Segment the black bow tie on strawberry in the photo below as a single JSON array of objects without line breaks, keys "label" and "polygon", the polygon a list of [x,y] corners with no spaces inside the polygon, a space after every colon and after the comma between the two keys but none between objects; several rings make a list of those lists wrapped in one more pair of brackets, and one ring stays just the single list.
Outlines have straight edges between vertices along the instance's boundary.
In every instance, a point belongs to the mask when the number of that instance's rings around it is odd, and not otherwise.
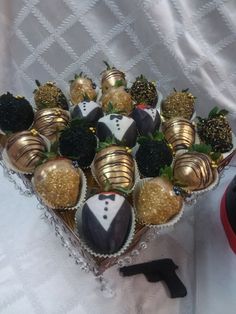
[{"label": "black bow tie on strawberry", "polygon": [[103,194],[99,194],[98,199],[100,200],[104,200],[109,199],[113,201],[115,200],[115,194],[107,195]]},{"label": "black bow tie on strawberry", "polygon": [[114,114],[115,115],[111,114],[110,116],[110,120],[118,119],[121,120],[123,119],[123,116],[122,115]]}]

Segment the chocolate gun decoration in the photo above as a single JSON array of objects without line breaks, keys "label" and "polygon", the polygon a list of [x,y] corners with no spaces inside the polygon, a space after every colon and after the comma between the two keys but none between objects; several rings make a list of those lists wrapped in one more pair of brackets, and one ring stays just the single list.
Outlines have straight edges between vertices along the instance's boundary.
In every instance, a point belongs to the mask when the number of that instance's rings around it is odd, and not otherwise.
[{"label": "chocolate gun decoration", "polygon": [[178,267],[171,259],[166,258],[166,259],[155,260],[150,262],[144,263],[128,266],[123,267],[119,269],[120,273],[124,276],[131,276],[139,274],[144,274],[146,278],[149,282],[153,282],[164,281],[166,284],[169,290],[171,298],[183,297],[187,295],[187,291],[184,285],[176,274],[175,272]]}]

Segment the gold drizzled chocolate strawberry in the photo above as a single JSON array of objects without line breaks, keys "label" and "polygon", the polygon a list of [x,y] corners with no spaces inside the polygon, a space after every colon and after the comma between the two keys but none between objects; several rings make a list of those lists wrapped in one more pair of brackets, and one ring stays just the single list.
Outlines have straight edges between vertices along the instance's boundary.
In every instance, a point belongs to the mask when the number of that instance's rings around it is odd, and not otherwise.
[{"label": "gold drizzled chocolate strawberry", "polygon": [[167,142],[172,145],[174,151],[175,151],[188,148],[194,144],[195,140],[195,128],[193,124],[193,123],[186,119],[177,117],[178,118],[173,118],[163,123],[162,127],[163,131],[163,133]]},{"label": "gold drizzled chocolate strawberry", "polygon": [[202,190],[206,188],[215,181],[217,174],[217,169],[213,165],[211,158],[207,155],[203,153],[193,151],[189,151],[180,155],[176,157],[173,167],[173,171],[174,181],[180,186],[189,191],[195,191]]},{"label": "gold drizzled chocolate strawberry", "polygon": [[65,128],[68,124],[70,119],[70,115],[68,111],[58,108],[45,108],[47,109],[43,109],[36,112],[35,117],[34,123],[34,127],[38,132],[46,137],[51,141],[55,141],[57,139],[59,132]]},{"label": "gold drizzled chocolate strawberry", "polygon": [[6,146],[6,152],[9,159],[12,165],[17,169],[22,172],[29,173],[33,173],[34,169],[43,158],[47,150],[47,145],[43,139],[36,130],[32,129],[31,131],[24,131],[16,133],[10,136],[7,141]]},{"label": "gold drizzled chocolate strawberry", "polygon": [[135,166],[133,158],[130,153],[128,148],[108,143],[100,143],[100,149],[95,156],[93,163],[93,171],[96,178],[99,184],[103,190],[111,190],[122,189],[129,190],[133,187],[134,183],[134,178]]},{"label": "gold drizzled chocolate strawberry", "polygon": [[117,82],[119,82],[120,86],[122,86],[126,87],[127,83],[125,77],[125,73],[121,71],[114,67],[111,67],[105,60],[104,62],[107,68],[101,73],[102,75],[101,81],[102,93],[104,94],[108,92],[109,90],[117,85]]}]

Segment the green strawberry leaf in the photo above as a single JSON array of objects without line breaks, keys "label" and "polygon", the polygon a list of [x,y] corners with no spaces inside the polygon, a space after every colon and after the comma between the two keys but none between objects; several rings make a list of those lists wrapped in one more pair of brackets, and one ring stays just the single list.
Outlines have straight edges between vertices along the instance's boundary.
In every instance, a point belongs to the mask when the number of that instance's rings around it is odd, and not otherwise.
[{"label": "green strawberry leaf", "polygon": [[212,151],[212,147],[210,145],[204,144],[193,144],[189,149],[189,151],[197,152],[207,154],[205,155],[210,155],[210,154]]},{"label": "green strawberry leaf", "polygon": [[223,109],[221,110],[220,110],[218,114],[220,115],[225,116],[229,113],[227,110]]},{"label": "green strawberry leaf", "polygon": [[107,113],[113,113],[114,107],[113,109],[113,105],[111,101],[109,101],[108,106]]},{"label": "green strawberry leaf", "polygon": [[216,106],[209,112],[208,117],[209,118],[213,118],[218,115],[219,108]]},{"label": "green strawberry leaf", "polygon": [[136,81],[140,81],[147,82],[148,81],[146,77],[142,74],[140,76],[136,77]]},{"label": "green strawberry leaf", "polygon": [[69,123],[69,124],[64,130],[69,128],[78,127],[89,128],[88,121],[87,123],[86,119],[82,118],[77,118],[79,117],[72,119]]},{"label": "green strawberry leaf", "polygon": [[141,144],[149,140],[158,141],[163,141],[165,138],[163,133],[158,131],[157,131],[153,134],[150,133],[146,136],[139,136],[137,140],[138,143]]},{"label": "green strawberry leaf", "polygon": [[163,141],[165,138],[163,133],[158,131],[153,134],[153,139],[156,141]]},{"label": "green strawberry leaf", "polygon": [[99,142],[99,144],[96,150],[96,152],[98,152],[104,149],[105,148],[106,148],[113,145],[118,145],[116,140],[114,136],[114,135],[111,137],[107,137],[105,141],[101,142]]},{"label": "green strawberry leaf", "polygon": [[147,136],[140,136],[137,138],[137,142],[140,144],[143,144],[144,143],[151,138]]},{"label": "green strawberry leaf", "polygon": [[84,95],[83,93],[83,101],[88,102],[90,102],[90,99],[88,95],[87,94],[86,92]]},{"label": "green strawberry leaf", "polygon": [[211,159],[216,162],[218,161],[221,156],[221,152],[212,152],[210,155]]},{"label": "green strawberry leaf", "polygon": [[167,164],[165,167],[160,169],[160,175],[161,177],[165,177],[170,181],[172,182],[173,180],[173,170],[171,166],[167,166]]},{"label": "green strawberry leaf", "polygon": [[125,196],[126,196],[131,193],[132,190],[127,188],[119,187],[117,187],[113,189],[115,191],[119,193],[124,195]]},{"label": "green strawberry leaf", "polygon": [[200,116],[195,117],[197,118],[199,122],[204,122],[205,119],[200,117]]},{"label": "green strawberry leaf", "polygon": [[117,88],[123,86],[124,86],[123,81],[121,78],[120,80],[116,80],[115,83],[114,87]]}]

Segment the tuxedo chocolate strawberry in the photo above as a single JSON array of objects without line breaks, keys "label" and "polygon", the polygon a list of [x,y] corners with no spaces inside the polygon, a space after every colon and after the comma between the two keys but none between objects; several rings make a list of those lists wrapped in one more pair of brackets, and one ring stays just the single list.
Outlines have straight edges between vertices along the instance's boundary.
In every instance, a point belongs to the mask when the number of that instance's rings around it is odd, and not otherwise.
[{"label": "tuxedo chocolate strawberry", "polygon": [[[132,207],[124,197],[116,193],[107,193],[103,192],[95,195],[89,198],[82,207],[82,219],[81,223],[82,227],[83,237],[90,249],[96,253],[103,254],[113,254],[119,251],[125,243],[129,235],[132,217]],[[80,233],[82,230],[76,230]]]}]

